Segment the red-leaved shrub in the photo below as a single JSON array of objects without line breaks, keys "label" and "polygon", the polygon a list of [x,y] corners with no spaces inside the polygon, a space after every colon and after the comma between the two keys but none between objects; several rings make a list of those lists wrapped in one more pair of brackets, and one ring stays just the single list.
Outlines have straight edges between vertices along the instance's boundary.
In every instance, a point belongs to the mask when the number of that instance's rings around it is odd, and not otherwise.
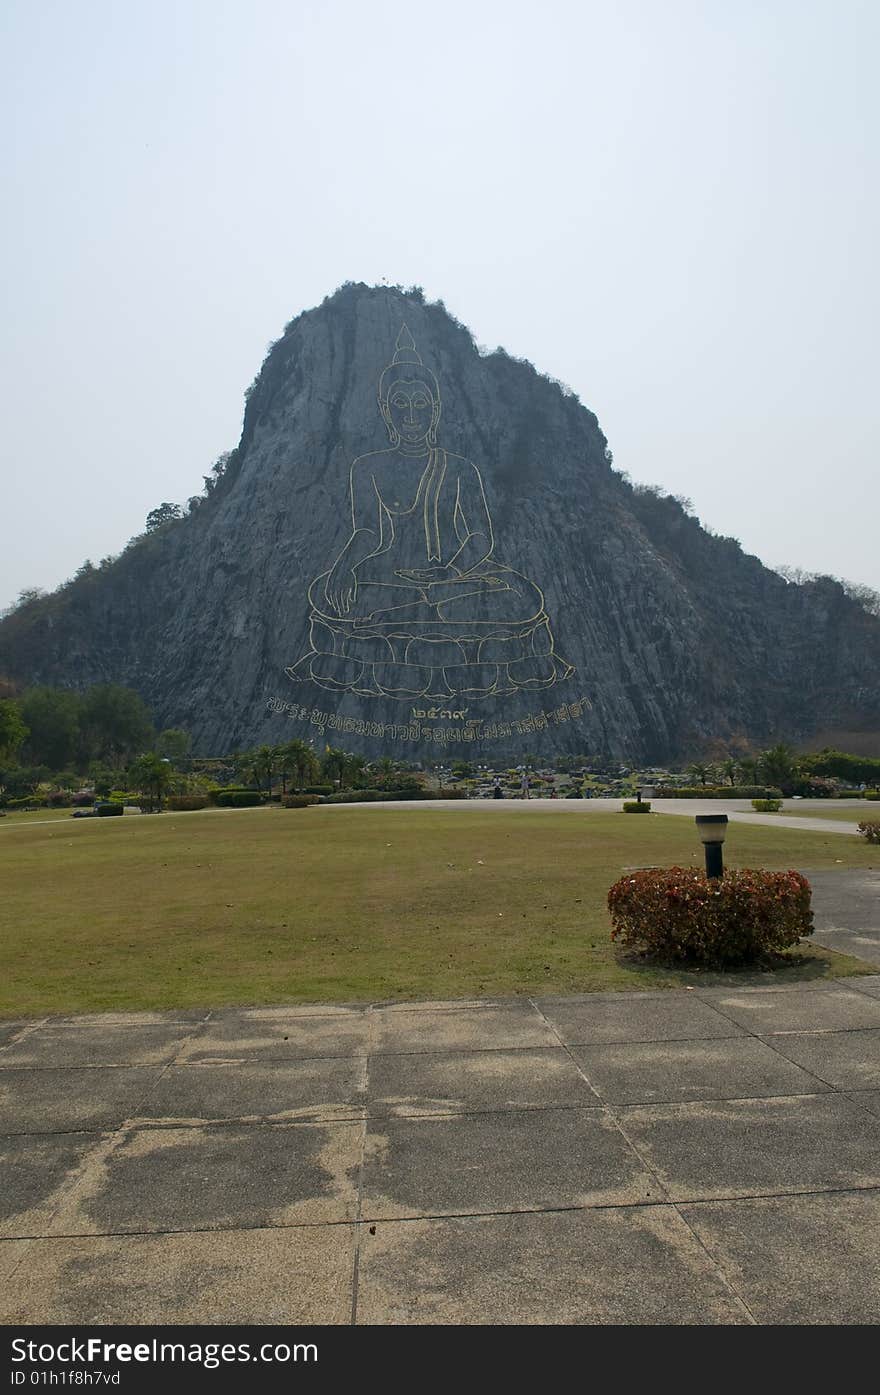
[{"label": "red-leaved shrub", "polygon": [[641,948],[662,959],[714,965],[743,962],[791,947],[812,933],[811,889],[807,880],[797,871],[730,870],[721,879],[708,879],[703,872],[692,868],[673,867],[666,869],[648,869],[631,873],[614,884],[607,895],[612,922],[612,938],[628,946]]},{"label": "red-leaved shrub", "polygon": [[880,822],[863,821],[858,824],[858,830],[866,839],[870,844],[880,844]]}]

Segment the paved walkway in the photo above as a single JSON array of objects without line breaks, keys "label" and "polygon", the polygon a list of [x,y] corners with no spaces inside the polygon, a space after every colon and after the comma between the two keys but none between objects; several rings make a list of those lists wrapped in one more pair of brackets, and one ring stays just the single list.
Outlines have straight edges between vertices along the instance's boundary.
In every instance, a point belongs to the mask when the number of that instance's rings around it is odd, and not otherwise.
[{"label": "paved walkway", "polygon": [[812,887],[812,903],[815,919],[814,939],[818,943],[880,966],[880,869],[805,870]]},{"label": "paved walkway", "polygon": [[[788,806],[810,809],[810,817],[788,816],[784,810],[777,814],[761,814],[753,811],[750,800],[696,799],[653,799],[651,803],[653,812],[684,816],[692,819],[698,814],[713,813],[727,813],[730,821],[792,828],[802,832],[828,832],[849,836],[857,835],[857,825],[867,807],[863,801],[835,801],[834,806],[852,813],[852,822],[823,819],[813,812],[817,806],[827,808],[828,801],[787,801]],[[623,800],[615,798],[575,799],[554,799],[535,797],[525,800],[517,798],[468,800],[459,799],[376,802],[353,805],[341,803],[321,807],[329,809],[350,809],[354,807],[372,810],[405,809],[411,812],[428,809],[432,811],[445,810],[451,813],[506,810],[535,811],[548,809],[583,815],[621,811]]]},{"label": "paved walkway", "polygon": [[880,981],[880,976],[788,987],[728,987],[559,999],[115,1015],[1,1025],[0,1144],[4,1181],[0,1211],[0,1321],[7,1323],[795,1323],[877,1323],[880,1313]]}]

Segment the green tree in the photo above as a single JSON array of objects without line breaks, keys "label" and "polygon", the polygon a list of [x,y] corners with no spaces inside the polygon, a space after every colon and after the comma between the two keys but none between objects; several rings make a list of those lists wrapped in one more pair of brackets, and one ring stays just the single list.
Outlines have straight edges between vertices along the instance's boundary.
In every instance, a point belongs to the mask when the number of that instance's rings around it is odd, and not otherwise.
[{"label": "green tree", "polygon": [[0,758],[7,760],[14,756],[28,736],[28,728],[23,718],[18,702],[10,698],[0,699]]},{"label": "green tree", "polygon": [[136,752],[152,745],[154,731],[149,712],[139,695],[131,689],[116,685],[98,685],[88,690],[83,699],[81,726],[82,743],[89,757],[119,768],[132,758]]},{"label": "green tree", "polygon": [[161,731],[156,739],[156,752],[162,757],[168,757],[175,769],[179,769],[188,756],[191,748],[192,740],[190,733],[182,729],[172,728]]},{"label": "green tree", "polygon": [[154,752],[149,752],[136,759],[128,769],[127,778],[130,785],[141,793],[148,800],[151,810],[161,809],[163,795],[173,779],[173,773],[169,763]]},{"label": "green tree", "polygon": [[322,773],[333,783],[337,783],[340,788],[346,771],[347,763],[347,757],[345,751],[327,745],[321,764]]},{"label": "green tree", "polygon": [[833,777],[850,784],[871,783],[880,784],[880,759],[856,755],[826,748],[821,751],[802,758],[802,768],[809,774]]},{"label": "green tree", "polygon": [[727,757],[722,761],[721,766],[722,773],[732,787],[737,784],[738,763],[734,757]]},{"label": "green tree", "polygon": [[147,532],[152,532],[166,523],[178,519],[182,516],[182,510],[180,506],[174,503],[163,502],[155,509],[148,513],[145,526]]},{"label": "green tree", "polygon": [[688,768],[688,772],[693,780],[703,786],[707,785],[710,774],[710,766],[702,762],[694,762]]},{"label": "green tree", "polygon": [[268,745],[264,745],[246,754],[246,767],[258,790],[262,788],[265,781],[266,793],[271,795],[272,784],[279,762],[279,749]]},{"label": "green tree", "polygon": [[779,787],[785,793],[789,793],[797,782],[800,774],[799,761],[796,750],[784,741],[761,753],[760,768],[764,779],[768,784]]},{"label": "green tree", "polygon": [[72,691],[47,687],[37,687],[26,691],[21,700],[22,717],[30,730],[25,749],[28,756],[34,763],[44,764],[54,770],[59,770],[74,761],[78,751],[83,703],[80,696]]},{"label": "green tree", "polygon": [[312,747],[306,742],[300,739],[295,739],[281,747],[280,766],[288,775],[293,776],[296,787],[300,790],[306,784],[315,780],[319,771],[319,761]]},{"label": "green tree", "polygon": [[384,756],[374,763],[374,769],[376,773],[376,782],[384,788],[387,788],[389,780],[395,769],[395,763],[390,757]]}]

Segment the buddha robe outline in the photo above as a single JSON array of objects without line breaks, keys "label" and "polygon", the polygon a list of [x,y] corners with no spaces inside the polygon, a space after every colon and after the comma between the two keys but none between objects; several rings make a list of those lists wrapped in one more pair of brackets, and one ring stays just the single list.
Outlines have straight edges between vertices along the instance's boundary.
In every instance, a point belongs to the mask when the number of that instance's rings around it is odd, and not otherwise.
[{"label": "buddha robe outline", "polygon": [[380,378],[379,403],[392,446],[355,459],[350,471],[351,535],[330,569],[317,576],[309,588],[311,649],[286,673],[295,681],[310,680],[327,690],[388,698],[471,699],[548,687],[574,670],[557,656],[542,592],[532,581],[496,558],[492,523],[480,472],[475,464],[436,445],[441,396],[434,375],[423,364],[404,325],[393,359]]}]

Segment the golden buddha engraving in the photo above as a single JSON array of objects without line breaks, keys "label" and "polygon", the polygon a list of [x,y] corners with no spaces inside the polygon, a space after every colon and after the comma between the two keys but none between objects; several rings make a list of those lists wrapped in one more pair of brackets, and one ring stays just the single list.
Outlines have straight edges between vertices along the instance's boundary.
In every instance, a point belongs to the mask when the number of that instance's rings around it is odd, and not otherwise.
[{"label": "golden buddha engraving", "polygon": [[436,439],[442,402],[436,376],[422,362],[408,328],[402,325],[393,359],[379,377],[378,400],[391,448],[358,457],[350,469],[351,534],[329,570],[318,576],[309,587],[311,648],[287,673],[294,681],[308,680],[333,691],[408,700],[422,696],[433,700],[470,699],[546,688],[575,671],[557,655],[542,592],[537,585],[496,558],[492,522],[479,469],[471,461],[440,448]]}]

